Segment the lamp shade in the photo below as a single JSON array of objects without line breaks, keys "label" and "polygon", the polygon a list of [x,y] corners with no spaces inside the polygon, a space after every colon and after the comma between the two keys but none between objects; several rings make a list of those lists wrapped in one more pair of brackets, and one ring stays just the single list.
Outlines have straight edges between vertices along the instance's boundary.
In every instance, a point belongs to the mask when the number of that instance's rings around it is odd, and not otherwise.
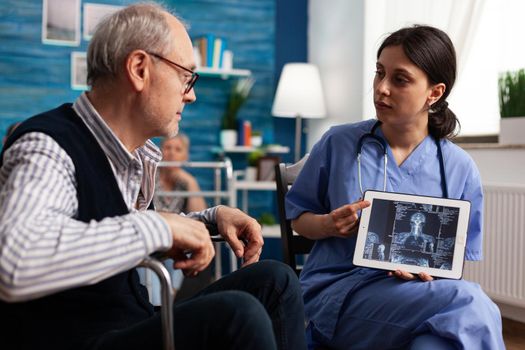
[{"label": "lamp shade", "polygon": [[277,89],[272,109],[272,115],[280,117],[288,117],[293,118],[297,117],[306,118],[321,118],[325,117],[326,113],[324,98],[319,71],[315,65],[306,63],[288,63],[283,68]]}]

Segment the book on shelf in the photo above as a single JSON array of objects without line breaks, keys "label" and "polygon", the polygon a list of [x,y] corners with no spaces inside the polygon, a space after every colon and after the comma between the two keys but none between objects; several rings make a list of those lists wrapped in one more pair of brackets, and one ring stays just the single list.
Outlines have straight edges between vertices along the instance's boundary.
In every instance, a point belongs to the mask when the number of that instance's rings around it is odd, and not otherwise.
[{"label": "book on shelf", "polygon": [[244,121],[244,146],[252,147],[251,146],[251,122],[249,121]]},{"label": "book on shelf", "polygon": [[237,144],[239,146],[243,146],[250,147],[251,145],[251,122],[246,120],[237,120],[237,137],[238,135]]},{"label": "book on shelf", "polygon": [[207,66],[207,40],[206,38],[202,36],[203,37],[198,37],[193,40],[193,44],[194,48],[197,48],[197,52],[199,52],[200,58],[200,66],[205,67]]},{"label": "book on shelf", "polygon": [[213,57],[212,66],[214,68],[223,68],[223,61],[224,51],[226,50],[227,44],[227,40],[224,38],[217,37],[219,38],[215,38],[214,43]]},{"label": "book on shelf", "polygon": [[193,39],[193,45],[198,48],[197,52],[199,52],[201,65],[203,67],[209,67],[214,69],[218,69],[223,68],[223,58],[224,52],[227,47],[227,40],[222,37],[216,36],[213,34],[207,34],[198,36]]}]

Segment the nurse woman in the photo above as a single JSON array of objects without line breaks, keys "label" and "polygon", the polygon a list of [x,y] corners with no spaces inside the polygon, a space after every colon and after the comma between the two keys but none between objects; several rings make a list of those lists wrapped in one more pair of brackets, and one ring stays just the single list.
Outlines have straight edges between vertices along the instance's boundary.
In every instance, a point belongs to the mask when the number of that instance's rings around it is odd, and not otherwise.
[{"label": "nurse woman", "polygon": [[414,26],[398,30],[386,38],[378,50],[373,93],[377,119],[332,127],[313,148],[306,164],[287,196],[286,211],[295,231],[308,238],[317,240],[300,277],[303,290],[310,348],[320,345],[334,349],[504,349],[500,311],[477,284],[463,280],[435,279],[424,273],[416,276],[404,271],[389,272],[358,267],[352,264],[359,212],[370,203],[360,200],[363,190],[372,189],[469,200],[472,206],[466,251],[466,260],[480,260],[482,256],[482,213],[483,197],[480,176],[475,164],[468,154],[449,140],[459,126],[456,117],[448,107],[447,99],[454,84],[456,75],[456,57],[452,42],[443,31],[428,26]]}]

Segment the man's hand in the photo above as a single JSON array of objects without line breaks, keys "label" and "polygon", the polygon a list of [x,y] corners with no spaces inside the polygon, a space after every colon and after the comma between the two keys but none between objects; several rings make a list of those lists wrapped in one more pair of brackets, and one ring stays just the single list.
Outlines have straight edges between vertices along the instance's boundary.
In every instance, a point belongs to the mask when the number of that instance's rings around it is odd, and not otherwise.
[{"label": "man's hand", "polygon": [[162,216],[168,224],[171,230],[173,238],[173,244],[171,249],[167,252],[169,257],[175,260],[173,267],[182,270],[186,276],[195,276],[209,265],[214,256],[215,252],[208,231],[203,223],[192,219],[186,218],[177,214],[162,212],[157,213]]},{"label": "man's hand", "polygon": [[242,266],[245,266],[258,261],[264,244],[261,231],[261,227],[257,221],[244,213],[240,210],[224,206],[219,206],[216,214],[216,218],[218,230],[222,237],[227,241],[237,257],[243,257],[244,260]]}]

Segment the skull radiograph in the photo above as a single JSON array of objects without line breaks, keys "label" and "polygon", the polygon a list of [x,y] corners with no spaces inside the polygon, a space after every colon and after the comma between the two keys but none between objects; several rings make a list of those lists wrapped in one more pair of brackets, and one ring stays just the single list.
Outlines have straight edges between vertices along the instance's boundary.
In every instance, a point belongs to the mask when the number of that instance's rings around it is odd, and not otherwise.
[{"label": "skull radiograph", "polygon": [[395,243],[402,245],[405,249],[410,250],[422,252],[427,252],[432,253],[434,249],[434,237],[430,235],[423,233],[423,229],[426,222],[426,215],[421,212],[416,212],[410,216],[410,223],[411,231],[409,232],[398,233],[395,238]]}]

